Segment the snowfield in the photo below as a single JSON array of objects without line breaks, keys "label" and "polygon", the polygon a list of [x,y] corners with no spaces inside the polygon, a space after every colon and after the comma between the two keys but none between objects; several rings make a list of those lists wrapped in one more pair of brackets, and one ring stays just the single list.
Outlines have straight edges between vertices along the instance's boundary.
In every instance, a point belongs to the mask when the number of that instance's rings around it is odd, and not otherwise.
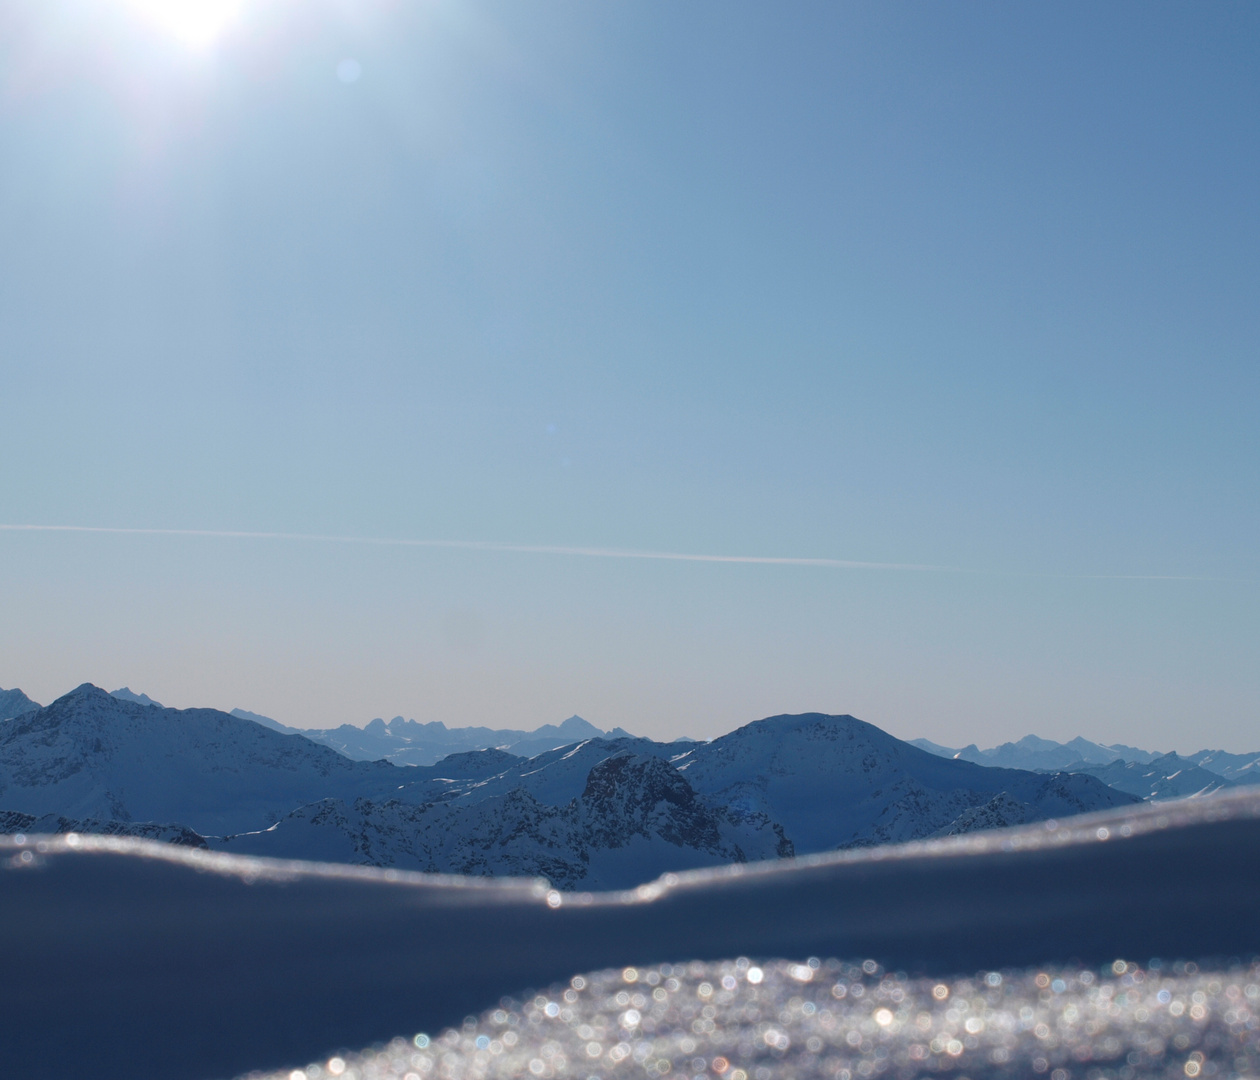
[{"label": "snowfield", "polygon": [[[610,1076],[628,1069],[751,1080],[782,1076],[951,1074],[1037,1076],[1060,1080],[1130,1080],[1149,1075],[1255,1076],[1253,975],[1242,971],[1260,951],[1260,792],[1252,790],[1178,803],[1150,804],[1009,830],[678,874],[620,893],[562,893],[539,880],[438,877],[393,870],[264,860],[118,837],[68,835],[0,838],[1,1074],[26,1080],[81,1075],[100,1080],[217,1080],[259,1070],[365,1077],[367,1066],[340,1051],[458,1027],[426,1071],[395,1053],[396,1075],[495,1076],[496,1004],[516,994],[510,1011],[538,1043],[525,1065],[530,1075]],[[613,976],[591,976],[586,1019],[544,1036],[525,1013],[576,1005],[528,990],[631,966],[689,987],[621,1007],[616,1020],[646,1034],[645,1019],[676,1040],[660,1051],[639,1035],[613,1038],[606,1003]],[[853,993],[852,968],[832,965],[806,983],[772,958],[868,958],[881,971],[909,973],[886,988],[887,1025],[869,1008],[882,976],[857,999],[831,994],[843,975]],[[762,968],[763,982],[722,983],[739,956]],[[955,1006],[927,1007],[928,981],[948,987]],[[582,1063],[573,1043],[587,1027],[601,1050]],[[1141,964],[1110,982],[1101,971],[1119,958]],[[701,983],[733,996],[699,1004]],[[831,1030],[811,994],[830,995]],[[1001,985],[980,987],[975,973],[1004,973]],[[624,1043],[629,1058],[605,1058]]]}]

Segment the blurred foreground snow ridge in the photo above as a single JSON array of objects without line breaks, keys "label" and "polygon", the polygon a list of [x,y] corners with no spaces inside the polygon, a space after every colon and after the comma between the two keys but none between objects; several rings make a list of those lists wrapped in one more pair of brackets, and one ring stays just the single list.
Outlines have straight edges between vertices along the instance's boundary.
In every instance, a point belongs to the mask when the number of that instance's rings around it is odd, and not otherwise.
[{"label": "blurred foreground snow ridge", "polygon": [[251,1080],[608,1080],[620,1077],[673,1077],[677,1080],[905,1080],[934,1076],[979,1080],[1013,1077],[1053,1080],[1120,1080],[1260,1077],[1260,959],[1201,967],[1191,962],[1137,964],[1120,958],[1100,970],[1064,967],[981,973],[963,979],[915,979],[882,970],[874,961],[758,962],[744,959],[623,969],[583,975],[524,1000],[504,999],[498,1007],[435,1036],[422,1033],[358,1053],[345,1053],[300,1069],[249,1076]]}]

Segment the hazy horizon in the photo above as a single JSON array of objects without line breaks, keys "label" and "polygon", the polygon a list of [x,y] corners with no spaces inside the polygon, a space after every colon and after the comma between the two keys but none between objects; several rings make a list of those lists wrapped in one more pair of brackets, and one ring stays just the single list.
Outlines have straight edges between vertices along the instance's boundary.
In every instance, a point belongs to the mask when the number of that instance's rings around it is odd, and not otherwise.
[{"label": "hazy horizon", "polygon": [[711,737],[770,714],[852,713],[900,737],[989,747],[1027,734],[1156,748],[1251,750],[1260,710],[1260,307],[1260,219],[1254,181],[1260,173],[1260,8],[1126,3],[1053,7],[622,2],[523,6],[498,0],[233,0],[188,6],[170,0],[0,0],[0,401],[0,681],[46,703],[82,681],[138,689],[171,706],[242,707],[302,728],[402,715],[454,725],[532,728],[573,715],[656,738]]}]

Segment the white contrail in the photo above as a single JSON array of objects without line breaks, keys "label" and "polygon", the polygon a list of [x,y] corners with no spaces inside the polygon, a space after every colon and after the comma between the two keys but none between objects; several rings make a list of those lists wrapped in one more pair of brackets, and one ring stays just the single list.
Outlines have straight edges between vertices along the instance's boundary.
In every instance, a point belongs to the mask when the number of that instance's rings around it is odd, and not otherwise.
[{"label": "white contrail", "polygon": [[48,532],[295,541],[305,542],[573,556],[599,558],[793,566],[842,569],[922,572],[1074,580],[1225,582],[1255,584],[1255,579],[1197,575],[1145,574],[1075,574],[1042,572],[980,571],[942,565],[881,562],[806,557],[709,554],[561,545],[536,545],[491,541],[417,539],[230,530],[118,527],[70,525],[0,524],[0,532]]},{"label": "white contrail", "polygon": [[776,565],[836,568],[963,573],[959,568],[931,565],[875,562],[805,557],[726,555],[553,545],[534,545],[489,541],[463,540],[435,540],[227,530],[117,527],[69,525],[0,524],[0,531],[17,532],[49,532],[281,540],[326,543],[449,549],[512,553],[563,555],[601,558]]}]

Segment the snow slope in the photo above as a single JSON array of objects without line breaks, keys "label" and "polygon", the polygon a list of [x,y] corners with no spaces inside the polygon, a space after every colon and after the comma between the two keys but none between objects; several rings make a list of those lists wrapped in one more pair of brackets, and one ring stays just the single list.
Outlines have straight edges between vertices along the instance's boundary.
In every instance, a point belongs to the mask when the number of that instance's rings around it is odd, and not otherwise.
[{"label": "snow slope", "polygon": [[1136,801],[1134,797],[1112,790],[1093,777],[1059,774],[1050,776],[942,758],[902,741],[855,717],[806,714],[764,719],[679,755],[674,762],[697,792],[739,810],[763,813],[781,825],[799,853],[902,841],[925,837],[947,828],[962,815],[1002,795],[1021,808],[1022,821],[1036,821],[1099,810]]},{"label": "snow slope", "polygon": [[129,687],[125,686],[109,693],[115,698],[128,702],[141,705],[162,708],[162,704],[144,693],[133,692]]},{"label": "snow slope", "polygon": [[775,824],[764,817],[733,816],[698,799],[683,777],[661,759],[622,752],[604,758],[589,769],[583,792],[562,806],[541,803],[522,786],[476,801],[459,800],[416,806],[395,799],[384,802],[327,800],[297,809],[267,831],[211,840],[216,849],[258,855],[307,858],[435,872],[505,876],[544,876],[560,889],[624,889],[666,872],[791,855],[792,847]]},{"label": "snow slope", "polygon": [[[558,1025],[549,1051],[546,1023],[568,1024],[566,999],[526,992],[581,973],[617,969],[682,965],[689,1001],[703,1011],[701,984],[707,981],[714,1011],[687,1018],[692,1043],[673,1071],[717,1076],[722,1023],[737,1022],[751,1039],[783,1033],[797,1058],[769,1057],[774,1077],[833,1062],[837,1053],[858,1053],[873,1067],[882,1035],[930,1014],[922,1040],[924,1075],[1054,1077],[1033,1055],[1081,1080],[1095,1067],[1140,1050],[1154,1063],[1118,1077],[1181,1075],[1197,1045],[1176,1040],[1215,1033],[1206,1053],[1255,1037],[1255,1001],[1233,977],[1150,1001],[1135,969],[1118,975],[1115,960],[1248,958],[1260,952],[1260,792],[1250,789],[1198,800],[1135,806],[1060,824],[681,875],[626,894],[562,896],[528,880],[436,878],[393,871],[271,862],[109,837],[0,838],[0,1016],[0,1075],[37,1080],[83,1075],[99,1080],[221,1080],[252,1068],[293,1070],[312,1060],[326,1064],[335,1051],[461,1024],[514,993],[537,1010],[517,1028],[554,1070],[568,1057],[575,1077],[645,1075],[636,1051],[658,1000],[649,982],[642,1007],[612,988],[592,1001],[632,1027],[617,1043],[600,1037],[600,1059],[622,1041],[629,1048],[621,1066],[584,1064],[567,1029]],[[844,1000],[824,984],[812,1022],[842,1022],[841,1043],[804,1025],[818,970],[802,962],[809,956],[871,960],[862,1002],[883,985],[890,1017],[843,1018],[860,977],[848,974]],[[797,985],[779,998],[737,998],[731,972],[703,964],[740,957],[797,957],[796,969],[765,968],[763,986]],[[468,1046],[446,1042],[430,1076],[489,1076],[491,1031],[468,1025]],[[1093,1004],[1063,963],[1109,969],[1116,988]],[[1149,1043],[1107,1046],[1122,1020],[1140,1008],[1151,1027]],[[963,1008],[987,994],[975,972],[1006,972],[992,1011]],[[1028,1006],[1028,1028],[1004,1028],[1002,1000]],[[893,971],[929,977],[934,1005]],[[361,1065],[391,1069],[400,1059],[375,1054],[349,1067],[362,1080]],[[1255,1074],[1233,1055],[1221,1060],[1219,1077]],[[1098,1057],[1077,1054],[1089,1019]],[[987,1052],[1007,1048],[1009,1069]],[[946,1024],[955,1032],[933,1049]]]},{"label": "snow slope", "polygon": [[[668,759],[681,753],[677,747],[642,738],[624,737],[613,739],[590,739],[549,750],[526,760],[501,751],[477,751],[446,759],[422,773],[423,777],[450,776],[459,769],[465,782],[450,784],[448,797],[474,802],[503,795],[520,787],[540,802],[552,806],[564,805],[585,791],[589,773],[598,763],[614,755],[625,753]],[[422,780],[407,784],[401,797],[411,799],[428,796],[434,789]],[[502,762],[504,767],[494,768],[495,762]]]},{"label": "snow slope", "polygon": [[353,762],[329,749],[210,709],[173,710],[127,702],[87,683],[46,707],[0,725],[0,808],[36,815],[55,814],[77,819],[176,822],[205,835],[266,827],[300,804],[331,796],[382,795],[397,786],[399,771],[390,765]]}]

